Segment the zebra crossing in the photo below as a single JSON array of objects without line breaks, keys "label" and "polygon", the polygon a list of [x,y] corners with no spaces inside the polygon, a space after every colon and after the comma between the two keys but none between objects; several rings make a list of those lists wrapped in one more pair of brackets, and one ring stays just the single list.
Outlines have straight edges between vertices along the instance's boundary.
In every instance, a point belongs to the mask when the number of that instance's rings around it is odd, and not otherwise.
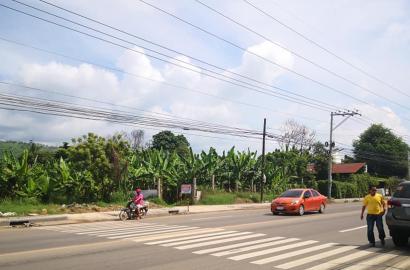
[{"label": "zebra crossing", "polygon": [[319,241],[279,236],[269,236],[263,233],[228,230],[221,228],[206,228],[178,225],[168,225],[153,223],[117,222],[98,222],[100,223],[78,224],[41,227],[35,229],[45,230],[110,239],[126,240],[144,244],[148,246],[157,246],[176,249],[201,256],[212,256],[234,261],[249,263],[255,266],[271,265],[273,269],[297,270],[301,269],[314,270],[358,270],[373,269],[406,270],[410,269],[410,256],[403,251],[389,250],[378,248],[363,249],[358,246],[344,245],[337,243],[324,243]]}]

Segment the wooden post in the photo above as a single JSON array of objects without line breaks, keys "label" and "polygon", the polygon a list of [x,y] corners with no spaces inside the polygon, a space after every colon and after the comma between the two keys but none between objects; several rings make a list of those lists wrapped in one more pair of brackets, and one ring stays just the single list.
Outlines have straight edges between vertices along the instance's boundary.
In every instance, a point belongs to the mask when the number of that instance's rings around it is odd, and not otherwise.
[{"label": "wooden post", "polygon": [[161,178],[158,178],[157,184],[157,188],[158,198],[161,199],[162,199],[162,193],[161,182]]},{"label": "wooden post", "polygon": [[212,178],[212,190],[215,190],[215,176],[213,173]]}]

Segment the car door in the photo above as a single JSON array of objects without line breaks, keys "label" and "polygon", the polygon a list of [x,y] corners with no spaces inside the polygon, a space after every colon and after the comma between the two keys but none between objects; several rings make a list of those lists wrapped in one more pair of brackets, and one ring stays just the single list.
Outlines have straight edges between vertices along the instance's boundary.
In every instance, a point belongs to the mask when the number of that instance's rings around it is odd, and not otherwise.
[{"label": "car door", "polygon": [[304,201],[305,211],[310,211],[315,210],[314,207],[314,199],[310,190],[306,190],[303,195]]},{"label": "car door", "polygon": [[410,186],[408,183],[407,185],[403,184],[398,187],[391,200],[391,201],[395,202],[395,206],[390,209],[393,213],[393,215],[396,219],[410,221]]},{"label": "car door", "polygon": [[321,202],[321,198],[319,193],[315,190],[312,189],[311,192],[313,196],[313,202],[315,211],[316,210],[320,209]]}]

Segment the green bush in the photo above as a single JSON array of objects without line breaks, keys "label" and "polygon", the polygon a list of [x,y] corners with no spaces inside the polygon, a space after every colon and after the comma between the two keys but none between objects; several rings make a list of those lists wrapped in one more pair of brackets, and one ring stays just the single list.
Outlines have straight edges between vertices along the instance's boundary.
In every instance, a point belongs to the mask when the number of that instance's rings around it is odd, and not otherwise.
[{"label": "green bush", "polygon": [[[337,198],[356,198],[365,196],[368,192],[369,186],[373,185],[378,186],[379,182],[386,179],[379,178],[370,176],[369,174],[355,174],[357,175],[352,175],[344,181],[332,181],[332,197]],[[321,194],[328,195],[328,180],[317,180],[318,185],[318,189]]]}]

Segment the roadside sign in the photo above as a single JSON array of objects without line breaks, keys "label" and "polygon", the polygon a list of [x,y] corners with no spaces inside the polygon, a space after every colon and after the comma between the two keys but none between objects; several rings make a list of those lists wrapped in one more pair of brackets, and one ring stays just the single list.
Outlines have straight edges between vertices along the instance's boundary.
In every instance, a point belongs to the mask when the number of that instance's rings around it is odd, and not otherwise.
[{"label": "roadside sign", "polygon": [[192,185],[190,184],[182,184],[181,187],[181,194],[191,194],[192,190]]}]

